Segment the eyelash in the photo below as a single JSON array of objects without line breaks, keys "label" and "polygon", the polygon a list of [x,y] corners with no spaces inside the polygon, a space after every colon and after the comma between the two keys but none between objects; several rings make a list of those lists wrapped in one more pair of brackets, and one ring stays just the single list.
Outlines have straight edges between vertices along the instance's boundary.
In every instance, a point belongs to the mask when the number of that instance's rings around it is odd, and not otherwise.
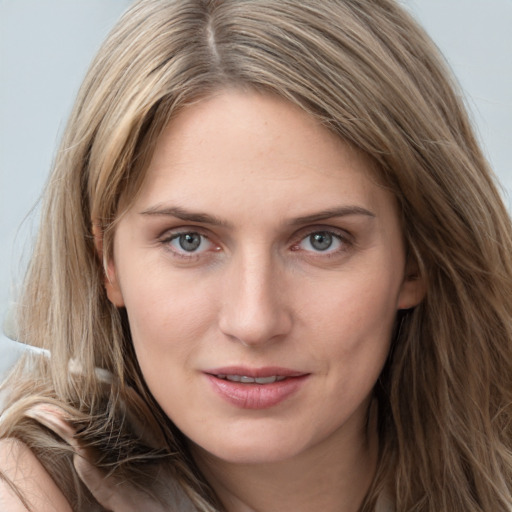
[{"label": "eyelash", "polygon": [[173,241],[179,241],[180,237],[188,235],[199,235],[201,238],[200,244],[204,244],[204,241],[208,241],[212,246],[216,247],[216,251],[220,249],[220,247],[213,244],[207,235],[196,229],[197,230],[185,230],[171,233],[167,232],[164,236],[159,242],[163,245],[176,257],[191,261],[199,258],[204,252],[188,252],[183,249],[183,253],[175,249],[171,245]]},{"label": "eyelash", "polygon": [[302,232],[298,238],[298,241],[291,246],[291,251],[300,251],[300,244],[307,241],[311,246],[311,237],[318,235],[326,236],[330,237],[332,242],[337,242],[340,246],[336,249],[332,249],[330,245],[324,250],[306,250],[312,257],[319,258],[326,258],[335,257],[349,249],[353,243],[351,237],[348,233],[330,228],[324,228],[320,227],[313,229],[309,229],[305,232]]},{"label": "eyelash", "polygon": [[[315,258],[327,258],[334,257],[348,250],[353,244],[352,238],[350,234],[344,231],[320,227],[309,228],[295,237],[296,241],[289,247],[292,252],[300,252],[300,244],[308,240],[311,246],[311,236],[316,235],[330,236],[333,242],[340,244],[339,248],[332,250],[330,246],[325,249],[325,251],[319,250],[305,250]],[[179,241],[180,237],[188,235],[197,235],[201,236],[200,245],[206,241],[213,246],[216,253],[222,249],[210,240],[209,236],[199,230],[192,230],[182,230],[177,232],[165,233],[159,242],[168,249],[175,257],[190,261],[196,260],[202,256],[207,249],[200,252],[191,251],[189,252],[182,248],[182,251],[172,247],[172,242]]]}]

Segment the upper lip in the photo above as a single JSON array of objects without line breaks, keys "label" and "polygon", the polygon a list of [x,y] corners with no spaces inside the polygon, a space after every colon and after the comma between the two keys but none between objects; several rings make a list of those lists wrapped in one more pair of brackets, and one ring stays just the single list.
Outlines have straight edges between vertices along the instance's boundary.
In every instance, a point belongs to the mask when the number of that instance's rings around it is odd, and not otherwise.
[{"label": "upper lip", "polygon": [[272,367],[265,367],[253,368],[241,366],[228,366],[205,370],[204,373],[212,375],[234,375],[245,376],[255,378],[259,378],[276,376],[291,377],[297,377],[307,375],[308,373],[287,368],[271,366]]}]

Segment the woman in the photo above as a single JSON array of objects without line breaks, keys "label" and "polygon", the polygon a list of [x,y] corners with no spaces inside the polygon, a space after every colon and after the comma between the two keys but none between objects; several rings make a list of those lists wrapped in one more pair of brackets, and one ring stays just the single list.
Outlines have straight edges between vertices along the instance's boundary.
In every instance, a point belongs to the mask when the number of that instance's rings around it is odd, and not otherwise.
[{"label": "woman", "polygon": [[76,102],[47,191],[40,231],[19,312],[19,337],[52,353],[10,378],[10,401],[1,422],[3,497],[10,505],[42,510],[192,510],[505,511],[511,506],[511,226],[447,70],[425,34],[393,0],[271,1],[141,0],[121,19],[94,61]]}]

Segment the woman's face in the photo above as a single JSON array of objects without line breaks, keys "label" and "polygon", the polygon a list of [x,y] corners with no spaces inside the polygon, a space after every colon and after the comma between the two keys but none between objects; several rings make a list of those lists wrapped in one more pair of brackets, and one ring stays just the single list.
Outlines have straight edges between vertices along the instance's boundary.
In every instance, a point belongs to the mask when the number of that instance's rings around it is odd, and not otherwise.
[{"label": "woman's face", "polygon": [[108,295],[115,304],[126,307],[138,361],[149,389],[168,416],[195,445],[226,461],[253,462],[284,460],[347,436],[361,436],[372,390],[387,356],[397,309],[413,307],[421,298],[420,282],[407,277],[403,238],[393,196],[375,181],[370,160],[338,139],[300,109],[276,97],[250,92],[226,91],[184,109],[166,129],[157,144],[143,187],[127,214],[120,219],[115,236],[113,259],[109,263]]}]

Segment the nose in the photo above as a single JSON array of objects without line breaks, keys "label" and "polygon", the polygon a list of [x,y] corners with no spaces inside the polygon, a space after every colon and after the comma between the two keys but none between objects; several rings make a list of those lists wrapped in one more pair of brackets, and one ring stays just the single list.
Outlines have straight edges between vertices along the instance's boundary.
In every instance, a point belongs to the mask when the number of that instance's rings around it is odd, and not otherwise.
[{"label": "nose", "polygon": [[219,327],[224,335],[247,346],[259,346],[281,339],[289,333],[292,327],[292,317],[289,298],[284,283],[284,269],[273,260],[271,255],[252,252],[252,254],[242,255],[232,261],[223,288],[223,296],[220,310]]}]

